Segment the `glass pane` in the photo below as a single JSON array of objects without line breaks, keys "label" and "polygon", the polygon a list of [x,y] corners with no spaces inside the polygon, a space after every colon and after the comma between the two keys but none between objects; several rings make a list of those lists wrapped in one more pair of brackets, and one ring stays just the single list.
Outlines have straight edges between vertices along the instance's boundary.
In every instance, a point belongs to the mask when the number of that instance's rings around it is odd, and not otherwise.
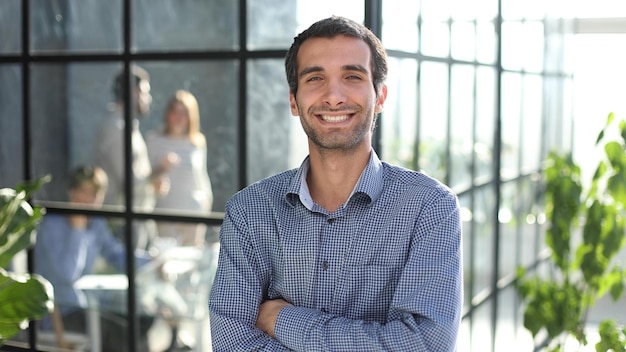
[{"label": "glass pane", "polygon": [[[100,125],[108,116],[107,106],[110,102],[110,83],[119,65],[113,64],[33,64],[31,68],[31,89],[32,139],[32,167],[34,175],[39,177],[49,173],[52,177],[52,182],[43,187],[37,198],[49,201],[60,201],[66,198],[66,178],[70,170],[78,166],[95,164],[95,143]],[[114,175],[108,174],[109,188],[115,187]],[[119,154],[115,154],[115,150],[106,150],[121,160],[121,148],[118,148]],[[121,140],[121,129],[116,140]]]},{"label": "glass pane", "polygon": [[[48,212],[39,226],[37,240],[34,251],[35,272],[47,279],[53,285],[56,310],[53,314],[43,318],[38,326],[41,331],[38,335],[42,344],[56,344],[54,328],[58,327],[54,318],[56,313],[63,324],[63,328],[68,337],[68,342],[75,342],[87,348],[100,345],[102,351],[125,350],[128,343],[127,298],[128,279],[126,275],[126,250],[123,242],[114,233],[109,225],[114,220],[95,215],[63,214]],[[93,200],[97,192],[94,186],[100,184],[99,177],[81,171],[72,175],[71,185],[64,188],[73,207],[83,209],[97,207],[99,202]],[[150,260],[146,255],[137,255],[136,260],[138,267]],[[145,333],[139,337],[145,344],[147,337]],[[149,319],[143,318],[144,325],[149,326]]]},{"label": "glass pane", "polygon": [[544,45],[544,30],[542,22],[504,22],[502,26],[502,64],[505,69],[514,70],[520,70],[523,68],[529,71],[536,72],[541,72],[543,69],[544,53],[543,49]]},{"label": "glass pane", "polygon": [[423,54],[428,56],[443,57],[448,56],[450,48],[450,30],[447,22],[425,22],[422,25],[421,49]]},{"label": "glass pane", "polygon": [[325,0],[312,1],[300,0],[294,1],[272,0],[256,0],[247,2],[249,14],[255,14],[248,16],[248,41],[247,46],[248,50],[271,49],[281,49],[288,48],[292,43],[294,36],[307,28],[313,23],[321,19],[335,15],[343,16],[362,23],[364,18],[364,7],[361,0],[347,0],[343,1]]},{"label": "glass pane", "polygon": [[504,69],[513,70],[521,70],[524,64],[524,59],[527,55],[524,51],[524,46],[520,44],[524,42],[524,27],[522,22],[513,22],[509,21],[502,24],[502,65]]},{"label": "glass pane", "polygon": [[543,206],[543,198],[538,198],[534,195],[542,193],[542,180],[537,179],[529,180],[527,179],[522,190],[524,193],[517,194],[522,204],[519,208],[520,234],[517,245],[518,249],[519,265],[527,267],[534,263],[537,260],[541,250],[547,246],[543,242],[545,229],[542,227],[546,217],[541,213]]},{"label": "glass pane", "polygon": [[[517,217],[517,213],[523,206],[520,193],[523,189],[523,185],[517,182],[510,182],[502,185],[501,190],[502,199],[498,216],[500,223],[500,246],[498,249],[500,254],[499,271],[500,277],[512,274],[515,274],[519,260],[519,255],[526,247],[520,249],[518,241],[519,237],[518,230],[520,225]],[[531,245],[532,251],[532,241],[527,241],[524,245]]]},{"label": "glass pane", "polygon": [[[293,15],[299,7],[299,1],[265,0],[247,1],[248,13],[254,15],[247,18],[248,22],[247,26],[248,30],[247,46],[249,50],[262,49],[283,49],[290,46],[299,26],[297,17]],[[308,22],[300,26],[306,26]],[[311,20],[311,24],[315,20]]]},{"label": "glass pane", "polygon": [[493,340],[492,328],[493,324],[491,320],[491,312],[493,308],[493,301],[487,301],[486,303],[477,308],[472,316],[471,339],[471,351],[489,352],[493,352],[492,347],[492,338]]},{"label": "glass pane", "polygon": [[502,0],[501,3],[502,12],[502,16],[504,20],[519,20],[524,18],[525,10],[525,2],[522,2],[514,0]]},{"label": "glass pane", "polygon": [[[284,61],[268,59],[250,61],[248,65],[248,89],[247,94],[248,108],[247,125],[248,129],[247,146],[248,184],[252,182],[300,165],[304,158],[308,153],[308,147],[306,135],[302,131],[298,117],[291,116],[288,96],[288,87],[284,77]],[[271,129],[272,133],[266,133]]]},{"label": "glass pane", "polygon": [[474,239],[472,258],[474,258],[472,278],[473,290],[470,292],[473,298],[482,291],[490,288],[494,268],[493,257],[494,228],[493,217],[495,202],[495,195],[492,187],[483,187],[476,190],[474,203],[473,216],[475,231],[473,235],[473,241]]},{"label": "glass pane", "polygon": [[478,62],[491,64],[496,62],[496,58],[497,40],[495,27],[492,22],[478,22],[476,25],[476,33],[477,47],[476,58]]},{"label": "glass pane", "polygon": [[525,122],[520,126],[522,129],[521,144],[523,147],[521,151],[521,167],[523,171],[540,170],[542,161],[541,138],[544,134],[539,132],[542,127],[546,125],[542,123],[544,110],[543,105],[544,98],[543,81],[542,76],[529,74],[524,76],[523,106],[522,119]]},{"label": "glass pane", "polygon": [[574,7],[574,14],[576,17],[583,18],[587,17],[591,18],[606,17],[626,17],[626,3],[621,0],[597,0],[593,2],[583,1],[576,1],[573,3]]},{"label": "glass pane", "polygon": [[476,33],[475,25],[471,22],[453,22],[451,29],[451,54],[454,59],[472,61],[475,59]]},{"label": "glass pane", "polygon": [[[340,1],[332,0],[319,0],[315,1],[303,0],[297,0],[297,22],[298,26],[296,34],[307,28],[313,23],[323,18],[329,17],[333,15],[343,16],[363,24],[365,12],[364,14],[365,7],[362,0],[344,0]],[[284,7],[284,2],[277,0],[280,6]],[[275,14],[275,8],[267,8]],[[290,39],[289,45],[292,43]]]},{"label": "glass pane", "polygon": [[[199,203],[210,203],[210,193],[212,193],[212,211],[223,211],[225,202],[239,189],[237,176],[238,172],[239,145],[238,134],[238,76],[239,67],[235,61],[177,61],[140,63],[150,72],[153,100],[150,117],[141,121],[141,130],[146,138],[152,169],[158,172],[164,157],[170,152],[177,154],[175,165],[166,173],[161,173],[169,187],[162,188],[157,197],[157,208],[161,211],[167,211],[177,214],[198,215],[197,211]],[[206,142],[206,148],[202,148],[201,138],[196,144],[190,145],[191,138],[184,144],[174,138],[164,138],[164,131],[167,107],[177,91],[182,89],[192,94],[197,102],[199,113],[199,129]],[[206,149],[206,163],[202,158]],[[210,185],[206,184],[207,172]]]},{"label": "glass pane", "polygon": [[[173,342],[176,350],[182,350],[186,346],[195,351],[210,351],[210,334],[205,333],[209,330],[208,297],[215,273],[219,251],[219,244],[216,238],[207,238],[206,242],[190,245],[174,241],[172,237],[158,236],[153,252],[157,256],[158,264],[149,263],[138,268],[137,283],[137,300],[147,316],[156,317],[148,333],[150,347],[152,351],[166,351]],[[179,227],[201,225],[196,223],[171,222],[171,224]],[[220,227],[208,227],[207,233],[217,234]]]},{"label": "glass pane", "polygon": [[407,51],[408,52],[417,52],[419,41],[419,30],[418,26],[419,6],[419,1],[403,0],[404,1],[382,2],[383,7],[382,40],[387,49]]},{"label": "glass pane", "polygon": [[238,1],[188,1],[166,0],[138,0],[132,1],[133,7],[132,32],[133,42],[133,48],[138,51],[149,50],[159,51],[182,50],[217,50],[222,49],[231,50],[236,48],[239,40],[238,7]]},{"label": "glass pane", "polygon": [[418,65],[416,59],[400,59],[391,57],[388,61],[389,67],[389,72],[387,81],[388,93],[383,112],[379,117],[377,124],[381,126],[382,136],[382,158],[388,162],[412,169],[416,169],[415,160],[415,154],[417,138],[417,75]]},{"label": "glass pane", "polygon": [[24,180],[23,167],[24,150],[23,139],[23,121],[18,117],[22,116],[23,111],[22,106],[22,80],[21,67],[17,65],[4,64],[0,66],[0,188],[8,187],[13,189],[19,183]]},{"label": "glass pane", "polygon": [[122,0],[104,2],[96,0],[76,0],[58,1],[36,0],[30,2],[31,38],[31,50],[38,52],[48,51],[57,52],[96,51],[120,51],[122,47]]},{"label": "glass pane", "polygon": [[451,0],[446,0],[442,1],[438,0],[422,0],[422,6],[421,4],[422,14],[422,19],[430,21],[446,21],[451,15],[450,7],[452,7]]},{"label": "glass pane", "polygon": [[493,153],[494,151],[494,128],[496,112],[495,113],[496,86],[497,72],[495,68],[482,66],[477,68],[476,89],[476,130],[475,143],[473,148],[476,156],[475,175],[477,179],[482,180],[491,175],[494,157]]},{"label": "glass pane", "polygon": [[523,327],[523,315],[519,307],[519,302],[517,298],[517,293],[514,287],[510,286],[499,293],[498,310],[495,341],[495,351],[511,350],[511,346],[515,346],[514,351],[532,351],[534,346],[532,337],[529,331]]},{"label": "glass pane", "polygon": [[0,53],[19,53],[21,50],[22,35],[21,30],[22,23],[21,8],[22,4],[21,1],[2,1],[0,4],[0,36],[2,39],[0,42]]},{"label": "glass pane", "polygon": [[472,1],[456,0],[451,0],[447,5],[451,12],[451,17],[455,20],[493,19],[497,16],[498,7],[497,0],[476,0]]},{"label": "glass pane", "polygon": [[421,66],[420,108],[419,112],[420,116],[420,124],[419,131],[420,135],[419,158],[419,166],[428,174],[442,181],[445,181],[446,171],[446,150],[448,142],[447,138],[448,100],[448,65],[434,62],[423,62]]},{"label": "glass pane", "polygon": [[544,48],[545,44],[544,37],[544,27],[542,22],[534,21],[530,22],[524,22],[523,35],[524,39],[521,43],[522,52],[525,54],[524,59],[524,69],[530,72],[537,72],[539,73],[543,71],[544,57]]},{"label": "glass pane", "polygon": [[501,106],[502,112],[502,154],[501,161],[502,173],[504,177],[516,177],[519,172],[521,117],[520,115],[523,110],[522,103],[522,78],[520,74],[507,73],[502,74],[502,102]]},{"label": "glass pane", "polygon": [[[116,84],[114,78],[120,73],[120,64],[90,64],[82,63],[65,65],[57,64],[35,64],[32,71],[33,85],[33,99],[32,112],[35,129],[33,129],[33,168],[35,175],[53,174],[53,181],[44,187],[41,197],[46,200],[58,200],[64,197],[57,182],[72,168],[79,165],[101,165],[107,173],[109,181],[109,195],[104,204],[124,206],[123,122],[122,117],[123,107],[114,96]],[[133,171],[136,178],[134,200],[139,210],[152,209],[155,201],[153,186],[148,182],[152,169],[145,140],[148,134],[156,134],[162,129],[167,102],[178,89],[186,89],[197,98],[200,116],[200,131],[205,135],[207,154],[206,166],[203,166],[201,147],[176,150],[181,162],[178,166],[194,166],[198,173],[207,170],[212,188],[214,211],[221,211],[224,203],[237,189],[237,163],[231,162],[237,158],[237,110],[231,107],[237,106],[236,66],[234,62],[178,62],[140,63],[149,74],[152,99],[149,109],[140,114],[138,110],[133,109],[137,118],[132,134],[134,162]],[[170,177],[169,184],[176,192],[181,184],[190,184],[178,177]],[[182,208],[188,215],[190,208]],[[164,173],[160,176],[172,176]]]},{"label": "glass pane", "polygon": [[474,87],[475,71],[473,66],[467,65],[453,65],[451,72],[451,120],[450,124],[451,134],[451,157],[450,170],[448,170],[449,180],[449,186],[454,187],[461,186],[470,186],[472,179],[474,131]]},{"label": "glass pane", "polygon": [[454,21],[462,21],[464,20],[469,21],[476,19],[477,11],[481,10],[476,4],[477,1],[451,0],[449,0],[450,15]]}]

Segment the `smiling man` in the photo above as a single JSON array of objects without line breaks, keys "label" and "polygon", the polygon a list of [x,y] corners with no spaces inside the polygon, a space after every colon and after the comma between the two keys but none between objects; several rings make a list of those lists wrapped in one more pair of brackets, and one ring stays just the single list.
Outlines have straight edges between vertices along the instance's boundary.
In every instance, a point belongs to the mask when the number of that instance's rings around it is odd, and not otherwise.
[{"label": "smiling man", "polygon": [[213,351],[455,351],[462,306],[462,238],[457,197],[445,185],[423,174],[381,162],[370,144],[377,116],[382,111],[386,96],[387,57],[380,41],[364,26],[345,18],[334,16],[317,22],[296,37],[286,57],[285,64],[292,115],[299,117],[308,138],[309,154],[300,167],[260,181],[239,192],[228,201],[220,238],[220,258],[209,302]]}]

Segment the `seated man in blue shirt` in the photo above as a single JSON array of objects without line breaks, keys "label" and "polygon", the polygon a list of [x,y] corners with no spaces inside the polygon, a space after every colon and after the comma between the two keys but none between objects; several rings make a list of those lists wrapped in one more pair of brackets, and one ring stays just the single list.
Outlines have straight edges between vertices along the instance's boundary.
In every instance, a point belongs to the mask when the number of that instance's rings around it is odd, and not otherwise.
[{"label": "seated man in blue shirt", "polygon": [[[53,284],[55,303],[59,306],[65,330],[86,333],[86,323],[85,310],[87,303],[84,292],[74,287],[75,282],[84,275],[92,273],[97,258],[102,257],[119,272],[125,272],[126,251],[123,245],[113,236],[105,218],[88,216],[79,214],[66,215],[50,213],[44,216],[39,226],[35,250],[35,270]],[[100,167],[79,167],[72,174],[69,180],[68,202],[77,206],[94,207],[101,205],[107,185],[107,175]],[[137,253],[137,265],[145,264],[151,259],[147,254]],[[41,322],[42,329],[51,329],[51,321],[49,316]],[[110,325],[103,321],[103,328]]]},{"label": "seated man in blue shirt", "polygon": [[462,238],[458,199],[448,187],[426,175],[381,162],[370,145],[377,116],[382,110],[386,97],[387,58],[380,41],[364,26],[348,19],[334,16],[317,22],[296,37],[286,57],[285,64],[292,115],[299,117],[308,138],[309,154],[300,167],[260,181],[239,192],[227,202],[224,222],[220,234],[220,253],[217,271],[209,301],[213,351],[454,351],[461,319],[463,279],[462,274]]}]

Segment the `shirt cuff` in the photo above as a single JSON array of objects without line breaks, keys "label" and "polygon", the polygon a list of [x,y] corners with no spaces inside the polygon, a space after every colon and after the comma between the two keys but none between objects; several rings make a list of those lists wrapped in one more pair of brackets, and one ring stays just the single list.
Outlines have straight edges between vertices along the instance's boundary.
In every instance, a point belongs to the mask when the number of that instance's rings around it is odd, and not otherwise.
[{"label": "shirt cuff", "polygon": [[306,350],[306,341],[314,321],[323,315],[323,313],[313,309],[293,306],[289,306],[282,308],[277,318],[274,332],[276,339],[287,348],[297,351],[302,351]]}]

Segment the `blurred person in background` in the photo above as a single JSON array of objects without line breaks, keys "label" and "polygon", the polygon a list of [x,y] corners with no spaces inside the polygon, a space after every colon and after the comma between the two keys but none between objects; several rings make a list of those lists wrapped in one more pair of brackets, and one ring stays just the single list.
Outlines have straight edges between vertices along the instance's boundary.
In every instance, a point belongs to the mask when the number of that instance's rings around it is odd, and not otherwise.
[{"label": "blurred person in background", "polygon": [[[44,216],[38,228],[38,235],[34,250],[36,271],[53,284],[55,303],[60,311],[64,330],[86,334],[86,311],[88,303],[84,292],[75,287],[75,282],[85,275],[94,273],[97,258],[101,258],[116,271],[122,273],[126,270],[126,250],[122,243],[114,237],[105,218],[80,214],[69,215],[50,213]],[[70,205],[82,208],[95,209],[101,207],[107,187],[107,175],[100,167],[82,166],[75,169],[69,177],[68,200]],[[103,341],[118,350],[124,350],[125,341],[120,334],[125,334],[124,318],[119,316],[118,312],[102,313]],[[136,264],[139,268],[152,260],[146,251],[135,251]],[[143,343],[147,344],[146,334],[151,324],[151,318],[141,318],[140,327],[143,334]],[[49,330],[53,329],[51,317],[45,317],[41,323],[42,330]],[[115,335],[115,339],[105,337]]]},{"label": "blurred person in background", "polygon": [[[207,146],[205,137],[200,130],[200,115],[198,103],[194,95],[187,90],[178,90],[167,104],[162,129],[158,131],[152,131],[146,135],[146,142],[151,166],[154,171],[157,194],[155,209],[170,212],[175,212],[186,215],[203,216],[211,212],[213,201],[213,195],[210,178],[207,169]],[[159,238],[174,238],[178,245],[203,246],[207,227],[203,224],[157,221]]]},{"label": "blurred person in background", "polygon": [[[95,164],[102,167],[108,176],[109,183],[103,204],[125,206],[125,172],[124,155],[125,151],[124,134],[125,125],[124,114],[124,95],[125,77],[123,72],[119,72],[114,78],[112,89],[114,100],[110,107],[111,112],[109,117],[102,123],[96,142],[95,151]],[[130,66],[132,110],[131,144],[133,195],[133,210],[147,212],[152,212],[155,203],[154,186],[154,179],[144,138],[139,128],[139,119],[149,115],[152,98],[150,91],[150,77],[146,70],[136,65]],[[147,250],[152,244],[152,240],[156,235],[156,227],[154,221],[150,220],[133,220],[132,242],[135,248]],[[117,237],[123,238],[123,227],[119,222],[111,223]]]}]

